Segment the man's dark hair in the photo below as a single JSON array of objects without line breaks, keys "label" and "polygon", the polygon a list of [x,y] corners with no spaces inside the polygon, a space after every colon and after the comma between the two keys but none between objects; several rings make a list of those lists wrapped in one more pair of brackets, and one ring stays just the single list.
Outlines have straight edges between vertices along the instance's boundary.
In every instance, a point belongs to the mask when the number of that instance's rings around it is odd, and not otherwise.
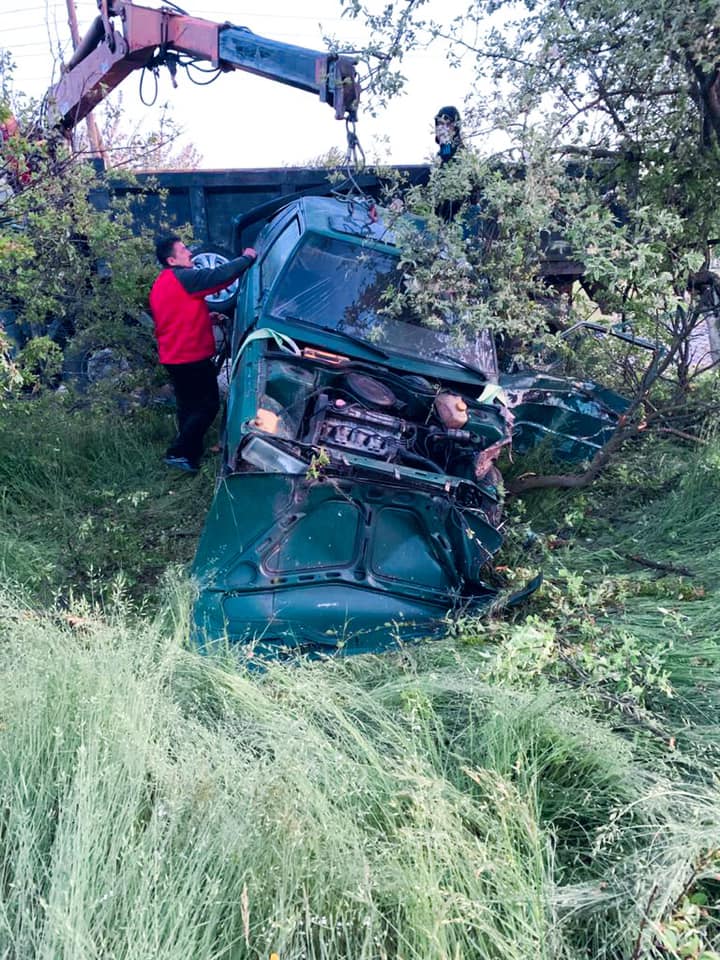
[{"label": "man's dark hair", "polygon": [[445,121],[457,124],[461,122],[460,114],[457,108],[453,106],[446,106],[439,109],[435,117],[435,122],[440,121]]},{"label": "man's dark hair", "polygon": [[155,250],[158,261],[165,267],[169,266],[167,261],[168,257],[172,256],[174,246],[177,242],[181,242],[182,238],[176,235],[157,238],[155,246]]}]

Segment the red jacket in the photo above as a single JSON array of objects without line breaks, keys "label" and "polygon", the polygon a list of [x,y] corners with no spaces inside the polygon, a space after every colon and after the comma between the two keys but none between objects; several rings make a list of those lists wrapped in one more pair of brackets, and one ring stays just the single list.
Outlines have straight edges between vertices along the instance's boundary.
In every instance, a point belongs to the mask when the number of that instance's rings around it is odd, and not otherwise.
[{"label": "red jacket", "polygon": [[228,286],[254,262],[251,258],[242,256],[214,269],[168,268],[162,271],[155,281],[150,293],[150,307],[154,322],[160,362],[164,364],[184,364],[209,359],[215,352],[215,342],[209,310],[204,297]]}]

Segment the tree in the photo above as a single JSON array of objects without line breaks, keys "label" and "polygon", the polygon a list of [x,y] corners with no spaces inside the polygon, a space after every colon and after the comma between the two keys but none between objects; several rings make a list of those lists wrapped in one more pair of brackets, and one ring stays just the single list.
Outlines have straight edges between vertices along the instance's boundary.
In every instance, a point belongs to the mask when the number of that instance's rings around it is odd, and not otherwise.
[{"label": "tree", "polygon": [[59,349],[94,327],[103,346],[129,346],[135,341],[146,340],[151,349],[151,339],[137,327],[137,319],[146,302],[149,285],[155,270],[149,229],[139,232],[127,202],[109,196],[106,204],[96,205],[93,199],[106,191],[96,169],[73,154],[64,142],[30,140],[19,135],[13,137],[6,158],[6,185],[0,210],[0,304],[5,328],[0,345],[0,378],[6,385],[26,387],[39,376],[48,379],[58,373]]},{"label": "tree", "polygon": [[[720,238],[720,210],[714,188],[720,158],[720,9],[709,0],[473,0],[462,14],[446,22],[432,21],[426,0],[387,5],[379,16],[356,0],[344,0],[352,16],[364,16],[374,31],[372,49],[387,53],[384,69],[374,74],[378,95],[394,90],[399,66],[407,50],[426,42],[447,43],[449,59],[473,57],[477,79],[465,102],[465,135],[482,134],[478,148],[455,169],[461,184],[470,176],[475,184],[459,220],[465,229],[438,225],[446,262],[435,266],[431,284],[418,283],[458,298],[457,265],[468,263],[481,284],[466,284],[461,311],[527,342],[539,331],[557,330],[587,318],[591,310],[640,335],[663,341],[665,353],[644,369],[620,357],[623,372],[635,386],[632,414],[619,431],[620,440],[648,419],[648,395],[671,373],[680,393],[686,392],[693,374],[688,345],[694,332],[711,311],[720,283],[713,273],[713,244]],[[575,286],[570,300],[542,296],[547,263],[553,243],[565,245],[565,254],[581,266],[584,290]],[[451,195],[459,186],[441,168],[431,178],[425,213],[435,210],[443,188]],[[473,207],[494,229],[481,231],[483,243],[468,238],[468,211]],[[428,261],[419,265],[421,279],[427,281]]]},{"label": "tree", "polygon": [[[139,124],[129,126],[127,113],[124,108],[122,94],[118,93],[116,97],[104,103],[101,113],[100,131],[104,147],[107,168],[111,170],[162,170],[166,169],[185,170],[194,170],[202,163],[202,156],[193,144],[182,144],[183,129],[174,119],[169,105],[165,104],[160,108],[158,120],[154,128],[149,131],[143,130]],[[86,157],[91,153],[86,133],[80,129],[75,132],[73,139],[73,149],[76,155]]]},{"label": "tree", "polygon": [[[87,160],[90,153],[84,133],[72,145],[54,131],[41,129],[41,105],[17,93],[12,82],[13,62],[8,54],[0,62],[0,122],[7,122],[6,132],[13,134],[0,145],[3,175],[0,196],[0,304],[6,329],[0,329],[0,379],[6,384],[25,387],[39,379],[51,379],[57,372],[62,348],[74,337],[74,349],[82,343],[115,347],[120,352],[152,352],[152,340],[136,323],[146,305],[148,289],[155,270],[151,229],[162,225],[148,223],[141,232],[127,202],[108,194],[101,175]],[[132,177],[132,168],[193,165],[199,157],[192,150],[174,151],[179,130],[165,110],[157,130],[147,135],[135,130],[128,133],[119,101],[106,114],[103,136],[113,174]]]},{"label": "tree", "polygon": [[34,160],[30,181],[22,191],[8,198],[3,208],[4,221],[0,226],[0,288],[3,292],[1,305],[14,311],[16,323],[16,346],[46,335],[62,347],[74,336],[91,327],[102,330],[105,346],[118,339],[118,333],[126,328],[128,320],[134,323],[145,302],[154,267],[151,256],[152,244],[148,233],[138,233],[127,203],[111,198],[106,208],[97,209],[92,196],[103,188],[95,170],[87,164],[44,154]]}]

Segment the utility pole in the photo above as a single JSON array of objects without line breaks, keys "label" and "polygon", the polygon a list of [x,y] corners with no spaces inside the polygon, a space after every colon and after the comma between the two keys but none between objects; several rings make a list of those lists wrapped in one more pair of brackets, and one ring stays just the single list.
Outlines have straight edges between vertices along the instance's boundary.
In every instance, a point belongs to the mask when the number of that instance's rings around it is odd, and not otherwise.
[{"label": "utility pole", "polygon": [[[89,141],[92,155],[105,161],[106,157],[104,147],[98,126],[91,111],[86,118],[86,122]],[[75,4],[75,0],[66,0],[67,4],[68,19],[73,47],[75,51],[80,43],[80,37],[77,19],[77,14]]]}]

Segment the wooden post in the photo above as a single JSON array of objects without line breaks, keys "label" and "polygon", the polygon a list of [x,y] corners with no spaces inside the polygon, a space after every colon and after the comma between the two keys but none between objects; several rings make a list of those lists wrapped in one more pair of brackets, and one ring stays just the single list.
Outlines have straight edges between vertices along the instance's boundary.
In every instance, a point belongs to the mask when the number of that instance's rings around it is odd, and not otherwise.
[{"label": "wooden post", "polygon": [[[92,113],[90,113],[86,118],[88,137],[91,149],[91,155],[106,161],[106,156],[104,147],[99,129]],[[68,19],[73,47],[75,51],[80,43],[80,37],[77,19],[77,14],[75,4],[75,0],[67,0]]]}]

